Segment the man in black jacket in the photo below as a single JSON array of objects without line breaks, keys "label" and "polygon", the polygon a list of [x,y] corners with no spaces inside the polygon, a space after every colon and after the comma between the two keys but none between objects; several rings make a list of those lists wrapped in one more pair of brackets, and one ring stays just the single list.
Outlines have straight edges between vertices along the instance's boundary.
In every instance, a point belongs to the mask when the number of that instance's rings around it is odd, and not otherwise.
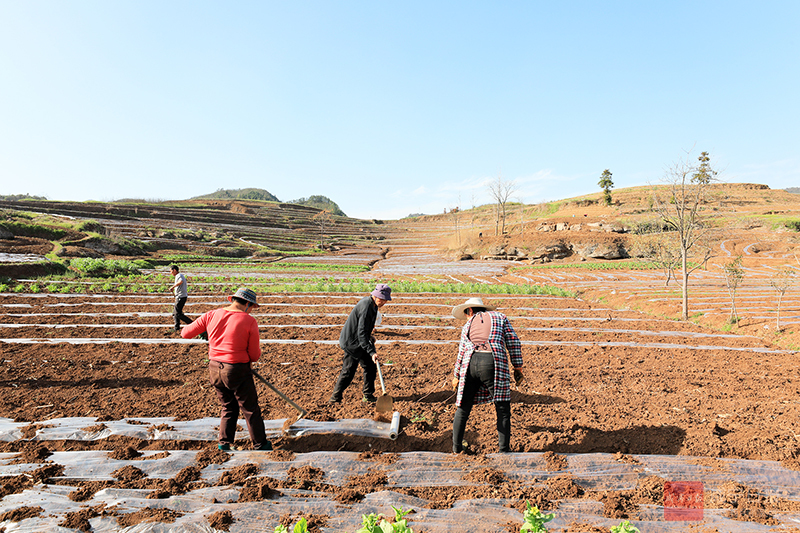
[{"label": "man in black jacket", "polygon": [[349,315],[340,335],[339,344],[344,352],[342,369],[328,403],[338,403],[342,401],[343,393],[353,380],[357,367],[361,366],[364,372],[363,385],[363,401],[372,403],[376,401],[375,390],[375,380],[378,362],[374,339],[372,335],[379,309],[391,300],[391,288],[386,284],[377,284],[376,288],[369,295],[360,300]]}]

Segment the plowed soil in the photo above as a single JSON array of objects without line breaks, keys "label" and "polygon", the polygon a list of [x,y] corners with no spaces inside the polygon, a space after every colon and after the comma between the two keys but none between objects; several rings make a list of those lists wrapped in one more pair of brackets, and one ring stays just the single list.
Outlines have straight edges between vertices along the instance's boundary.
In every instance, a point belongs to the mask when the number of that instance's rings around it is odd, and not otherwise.
[{"label": "plowed soil", "polygon": [[[800,382],[795,377],[800,360],[796,353],[778,349],[755,337],[716,334],[691,324],[658,320],[635,313],[596,309],[584,301],[549,297],[487,297],[511,318],[523,342],[526,379],[512,394],[513,449],[517,451],[590,452],[685,455],[781,460],[794,458],[798,451]],[[41,317],[47,325],[3,329],[4,338],[73,339],[116,339],[102,344],[56,342],[51,345],[2,343],[0,416],[20,421],[45,424],[48,418],[94,416],[100,421],[134,417],[176,417],[179,421],[218,416],[218,405],[208,382],[205,342],[183,343],[169,330],[169,316],[160,319],[165,327],[87,327],[85,315]],[[432,296],[428,303],[397,297],[386,307],[383,322],[376,332],[387,390],[402,416],[401,437],[396,441],[367,442],[353,437],[312,435],[280,440],[275,445],[288,451],[334,450],[399,452],[417,450],[449,452],[454,396],[449,384],[461,324],[447,315],[460,296]],[[326,404],[341,364],[341,352],[336,343],[350,303],[332,295],[335,307],[320,307],[320,297],[306,298],[262,295],[263,304],[255,316],[262,325],[262,339],[295,339],[299,344],[267,343],[257,369],[317,420],[375,417],[374,406],[360,402],[360,371],[341,405]],[[466,439],[474,453],[496,452],[493,408],[479,405],[471,415]],[[264,386],[260,392],[265,419],[281,419],[297,413]],[[63,298],[8,296],[5,303],[32,305],[25,313],[46,312],[47,307],[63,303]],[[271,307],[271,303],[290,303],[295,312],[310,311],[306,321],[269,316],[272,312],[286,313],[286,306]],[[48,442],[49,449],[89,447],[90,443]],[[136,311],[136,302],[103,308],[103,312]],[[196,314],[216,306],[196,302],[186,309]],[[4,451],[18,449],[19,441],[0,445]],[[10,324],[16,318],[8,315],[1,320]]]}]

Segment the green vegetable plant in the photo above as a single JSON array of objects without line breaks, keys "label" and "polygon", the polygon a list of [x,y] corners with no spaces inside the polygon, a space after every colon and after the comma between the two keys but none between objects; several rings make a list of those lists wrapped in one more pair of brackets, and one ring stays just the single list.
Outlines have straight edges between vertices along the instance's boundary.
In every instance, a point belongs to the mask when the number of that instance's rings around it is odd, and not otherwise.
[{"label": "green vegetable plant", "polygon": [[413,531],[408,525],[405,516],[412,511],[410,509],[405,511],[401,508],[395,508],[393,505],[392,508],[395,512],[395,522],[391,523],[374,513],[367,515],[362,515],[362,527],[355,532],[357,533],[413,533]]},{"label": "green vegetable plant", "polygon": [[[307,533],[307,522],[306,518],[302,517],[294,526],[292,530],[291,529],[292,533]],[[284,525],[280,524],[275,528],[274,533],[289,533],[290,530]]]},{"label": "green vegetable plant", "polygon": [[634,526],[627,520],[622,522],[617,526],[612,526],[610,529],[611,533],[638,533],[641,531]]},{"label": "green vegetable plant", "polygon": [[532,506],[529,501],[526,501],[527,508],[524,512],[523,516],[524,522],[520,529],[521,532],[540,533],[547,533],[547,528],[543,525],[547,522],[551,521],[554,517],[554,513],[543,514],[538,508],[537,506]]}]

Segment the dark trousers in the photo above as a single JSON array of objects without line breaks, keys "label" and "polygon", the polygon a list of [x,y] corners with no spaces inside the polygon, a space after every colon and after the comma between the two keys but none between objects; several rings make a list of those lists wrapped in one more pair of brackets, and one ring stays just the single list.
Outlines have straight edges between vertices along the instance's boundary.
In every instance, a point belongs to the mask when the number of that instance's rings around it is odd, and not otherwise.
[{"label": "dark trousers", "polygon": [[377,375],[377,366],[368,353],[364,350],[360,348],[354,351],[344,351],[343,362],[342,368],[332,394],[332,399],[341,400],[343,393],[353,380],[358,366],[361,366],[363,370],[363,384],[362,389],[364,396],[374,396],[375,390],[375,379]]},{"label": "dark trousers", "polygon": [[[453,451],[457,453],[462,451],[462,444],[468,418],[473,407],[476,394],[482,383],[489,391],[490,395],[494,396],[494,359],[491,352],[474,352],[471,358],[465,381],[461,403],[455,413],[453,425]],[[496,424],[498,435],[499,452],[504,453],[510,451],[510,421],[511,417],[510,402],[494,402],[497,420]]]},{"label": "dark trousers", "polygon": [[257,447],[267,443],[264,424],[258,400],[258,396],[249,363],[242,363],[232,364],[209,360],[209,374],[211,383],[214,387],[221,406],[220,415],[219,439],[220,444],[233,444],[240,410],[245,419],[253,446]]},{"label": "dark trousers", "polygon": [[182,321],[188,324],[192,323],[192,320],[183,313],[183,309],[187,301],[187,297],[183,297],[179,298],[176,298],[173,314],[174,322],[174,326],[176,330],[180,329],[180,322]]}]

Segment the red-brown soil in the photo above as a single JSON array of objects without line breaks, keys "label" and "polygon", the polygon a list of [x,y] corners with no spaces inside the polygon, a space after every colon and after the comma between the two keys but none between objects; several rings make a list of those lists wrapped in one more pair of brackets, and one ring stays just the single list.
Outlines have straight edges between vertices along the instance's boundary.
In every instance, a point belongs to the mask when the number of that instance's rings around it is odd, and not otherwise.
[{"label": "red-brown soil", "polygon": [[[796,456],[799,383],[792,378],[800,361],[795,353],[782,351],[754,337],[708,336],[699,326],[671,321],[647,320],[633,312],[595,311],[586,302],[553,298],[489,298],[511,317],[525,346],[526,380],[513,396],[514,450],[521,451],[653,453],[782,460]],[[94,416],[100,421],[136,417],[173,417],[183,421],[218,415],[218,404],[207,382],[206,344],[158,344],[113,342],[109,344],[54,344],[43,350],[40,344],[0,344],[0,376],[6,390],[0,401],[0,416],[38,424],[55,417]],[[389,392],[404,420],[401,440],[372,443],[384,452],[415,450],[448,451],[454,396],[448,388],[460,325],[445,314],[458,297],[433,295],[428,303],[443,302],[446,307],[429,307],[398,295],[385,310],[384,322],[377,332],[379,351]],[[335,341],[344,316],[309,316],[306,323],[329,322],[328,328],[296,328],[287,324],[262,327],[262,338],[303,340],[299,345],[265,344],[258,371],[310,412],[311,419],[372,418],[373,408],[359,401],[360,375],[347,392],[343,404],[330,406],[326,402],[341,365],[341,350],[334,344],[314,344],[314,340]],[[324,449],[366,451],[367,447],[354,438],[308,436],[281,440],[279,447],[296,452]],[[471,417],[467,439],[477,453],[495,450],[492,407],[479,405]],[[8,337],[103,338],[102,328],[53,329],[36,326],[36,332],[19,329],[4,330]],[[265,387],[260,394],[266,419],[295,416],[291,408]],[[105,333],[116,338],[155,338],[169,327],[153,330],[120,329]],[[10,296],[5,301],[30,303],[32,314],[59,300]],[[263,295],[264,303],[255,316],[262,324],[272,322],[270,303],[281,297]],[[65,324],[82,318],[49,316],[47,324]],[[291,298],[295,310],[321,300]],[[315,308],[314,314],[341,313],[342,308]],[[61,445],[75,450],[92,444],[67,442]],[[427,321],[429,329],[398,329]],[[399,315],[436,315],[426,319],[393,316],[393,309]],[[18,443],[4,443],[0,448],[17,449]],[[664,338],[663,330],[685,335]],[[191,311],[198,312],[212,306],[198,304]],[[592,315],[600,321],[579,322]]]},{"label": "red-brown soil", "polygon": [[[633,312],[603,309],[581,300],[549,297],[491,296],[484,300],[500,307],[511,319],[524,343],[526,380],[512,393],[513,451],[544,452],[548,470],[557,472],[568,467],[562,454],[602,452],[617,454],[620,462],[636,462],[628,454],[654,454],[773,460],[796,464],[800,383],[792,377],[800,363],[797,353],[781,350],[756,337],[717,335],[693,324],[653,319]],[[143,334],[132,327],[114,330],[115,343],[93,344],[57,342],[51,345],[0,343],[0,382],[5,390],[0,400],[0,416],[32,424],[25,429],[31,437],[52,418],[88,416],[98,419],[83,431],[102,431],[104,421],[138,417],[173,417],[179,421],[218,416],[218,404],[208,382],[205,342],[179,343],[175,336],[164,336],[156,343],[143,342],[169,330],[167,325]],[[239,502],[258,501],[279,497],[285,488],[327,492],[339,503],[353,505],[370,492],[383,490],[398,451],[450,451],[454,397],[448,386],[461,323],[448,316],[451,306],[463,300],[461,295],[430,295],[424,299],[396,294],[376,332],[387,387],[402,418],[400,437],[396,441],[336,434],[276,438],[274,459],[292,461],[293,454],[320,450],[360,452],[359,459],[376,463],[371,471],[349,478],[341,487],[326,482],[324,471],[308,466],[290,471],[285,482],[259,476],[255,464],[227,470],[216,483],[240,486]],[[263,339],[298,339],[300,344],[267,343],[257,370],[309,412],[308,418],[322,421],[349,418],[378,418],[373,406],[360,401],[360,373],[338,406],[325,403],[341,366],[341,352],[335,341],[347,310],[360,296],[329,295],[330,307],[319,306],[326,298],[264,294],[257,315]],[[657,504],[658,486],[631,492],[585,490],[567,475],[551,479],[538,488],[505,478],[503,473],[488,467],[471,471],[459,487],[411,487],[391,489],[428,500],[430,509],[450,509],[458,499],[506,498],[523,504],[526,500],[549,509],[562,499],[592,499],[602,503],[604,517],[635,519],[641,503]],[[197,477],[206,464],[226,462],[227,454],[210,449],[207,441],[143,440],[113,437],[94,441],[17,441],[0,443],[1,451],[20,451],[27,462],[44,462],[53,451],[111,449],[110,456],[135,461],[143,450],[201,449],[213,454],[168,480],[149,479],[133,465],[115,472],[113,482],[71,482],[80,488],[69,498],[88,502],[98,490],[111,487],[147,489],[149,498],[163,499],[208,485]],[[102,328],[86,328],[87,315],[46,316],[46,324],[78,326],[67,330],[35,326],[39,335],[12,327],[6,338],[103,339]],[[473,464],[484,454],[496,451],[495,418],[492,406],[477,406],[470,418],[466,438],[471,455],[463,457]],[[731,518],[771,523],[774,510],[795,510],[789,501],[760,498],[742,505],[730,504]],[[295,417],[292,408],[259,383],[261,404],[266,419]],[[47,312],[63,298],[7,296],[4,303],[30,305],[29,314]],[[172,521],[179,515],[165,509],[119,515],[120,526],[144,520]],[[290,302],[294,310],[308,309],[308,317],[270,317],[287,309],[271,304]],[[215,306],[198,294],[188,308],[195,314]],[[136,299],[103,308],[104,313],[136,310]],[[65,518],[76,529],[85,528],[86,513]],[[6,490],[13,494],[32,486],[29,480],[12,489],[13,480],[6,480]],[[97,310],[88,296],[85,305],[69,312]],[[42,471],[33,478],[52,479],[57,471]],[[225,527],[227,514],[209,518]],[[331,324],[321,328],[298,327],[321,323]],[[5,316],[3,323],[14,323],[15,317]],[[168,423],[154,429],[170,430]]]}]

